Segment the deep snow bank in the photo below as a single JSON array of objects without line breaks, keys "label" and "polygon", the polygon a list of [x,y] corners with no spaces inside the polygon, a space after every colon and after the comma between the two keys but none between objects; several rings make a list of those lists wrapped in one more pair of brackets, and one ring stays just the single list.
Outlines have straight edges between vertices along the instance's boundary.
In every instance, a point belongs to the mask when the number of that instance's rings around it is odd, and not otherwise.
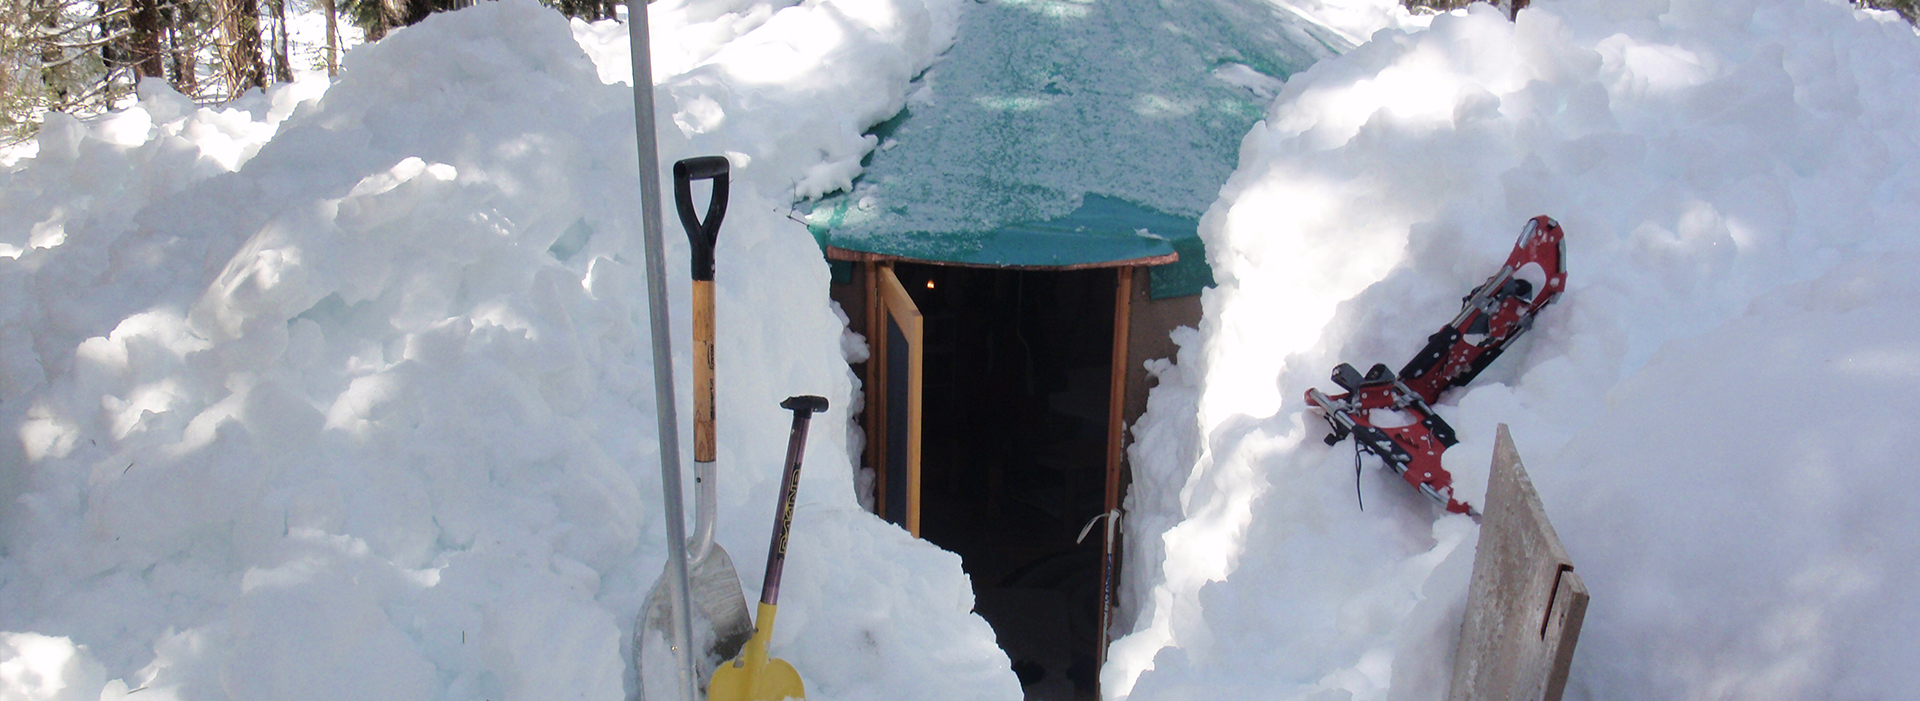
[{"label": "deep snow bank", "polygon": [[1386,29],[1409,31],[1425,28],[1431,20],[1431,15],[1418,15],[1410,13],[1401,3],[1381,0],[1268,0],[1271,5],[1321,27],[1332,31],[1345,38],[1350,45],[1358,45],[1367,41],[1376,32]]},{"label": "deep snow bank", "polygon": [[1355,506],[1351,445],[1322,446],[1325,427],[1300,398],[1338,362],[1402,364],[1500,262],[1527,216],[1553,214],[1567,229],[1571,289],[1519,346],[1439,409],[1463,437],[1446,461],[1466,495],[1483,495],[1494,424],[1507,422],[1593,597],[1569,692],[1572,698],[1893,698],[1911,694],[1918,606],[1906,590],[1919,562],[1920,507],[1901,495],[1917,444],[1908,418],[1920,379],[1920,333],[1910,326],[1920,213],[1920,41],[1907,25],[1826,0],[1570,0],[1536,4],[1511,25],[1486,6],[1436,19],[1425,33],[1392,32],[1290,79],[1267,120],[1244,141],[1240,168],[1202,224],[1219,288],[1207,292],[1203,327],[1185,337],[1135,433],[1130,559],[1125,601],[1135,623],[1102,676],[1110,693],[1141,698],[1436,698],[1444,692],[1477,530],[1465,517],[1447,516],[1374,467],[1362,477],[1366,512]]},{"label": "deep snow bank", "polygon": [[[526,0],[506,0],[432,18],[349,55],[342,79],[321,97],[281,89],[252,112],[197,109],[165,91],[150,91],[138,107],[94,123],[60,122],[47,130],[38,155],[0,182],[0,504],[0,680],[10,697],[76,699],[139,697],[269,699],[620,698],[631,621],[666,556],[658,493],[630,93],[583,55],[582,46],[625,66],[621,27],[575,24]],[[846,0],[803,4],[656,5],[661,20],[663,161],[719,151],[734,155],[737,184],[718,251],[720,534],[754,597],[786,433],[781,397],[816,392],[834,401],[822,425],[844,425],[854,395],[823,264],[804,227],[779,213],[795,186],[841,172],[872,144],[860,131],[899,108],[908,79],[951,41],[953,2]],[[796,664],[818,698],[1016,698],[1019,688],[987,625],[975,616],[959,560],[859,510],[844,431],[819,430],[809,447],[774,652]],[[677,369],[688,373],[685,273],[674,279]],[[670,271],[686,270],[685,239],[669,235]]]}]

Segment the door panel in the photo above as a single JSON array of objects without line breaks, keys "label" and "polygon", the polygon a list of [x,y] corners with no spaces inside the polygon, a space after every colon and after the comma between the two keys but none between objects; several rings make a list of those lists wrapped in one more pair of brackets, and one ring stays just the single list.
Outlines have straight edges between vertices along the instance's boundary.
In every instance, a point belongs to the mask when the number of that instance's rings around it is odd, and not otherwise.
[{"label": "door panel", "polygon": [[880,346],[872,354],[879,364],[872,378],[882,385],[878,393],[882,406],[873,408],[881,419],[875,448],[879,461],[879,504],[882,517],[905,528],[917,538],[920,534],[920,470],[922,419],[924,319],[889,265],[876,266],[875,280],[881,326],[876,336]]}]

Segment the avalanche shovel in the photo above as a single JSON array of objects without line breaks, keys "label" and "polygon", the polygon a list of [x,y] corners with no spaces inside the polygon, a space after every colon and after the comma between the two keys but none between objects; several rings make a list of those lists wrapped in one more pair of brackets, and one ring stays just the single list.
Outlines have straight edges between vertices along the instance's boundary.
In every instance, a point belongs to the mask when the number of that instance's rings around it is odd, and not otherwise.
[{"label": "avalanche shovel", "polygon": [[[694,648],[699,654],[700,682],[705,683],[705,671],[736,656],[754,631],[735,568],[727,552],[714,541],[717,505],[714,358],[714,248],[729,196],[729,162],[723,157],[712,156],[682,160],[673,166],[675,205],[692,244],[695,455],[695,529],[687,550],[689,590],[694,617]],[[665,587],[656,583],[642,609],[641,631],[658,631],[664,640],[671,624],[671,598]],[[691,181],[711,178],[712,192],[704,222],[697,215],[692,201]],[[635,654],[637,660],[645,660],[647,634],[636,635]],[[640,686],[641,699],[646,698],[644,674]]]},{"label": "avalanche shovel", "polygon": [[796,670],[786,661],[768,656],[768,648],[775,619],[779,589],[793,513],[804,448],[811,414],[826,411],[828,404],[825,398],[810,395],[790,397],[779,405],[794,413],[776,516],[770,544],[765,576],[753,634],[739,658],[721,665],[714,673],[709,690],[708,701],[778,701],[789,698],[804,698],[804,686]]}]

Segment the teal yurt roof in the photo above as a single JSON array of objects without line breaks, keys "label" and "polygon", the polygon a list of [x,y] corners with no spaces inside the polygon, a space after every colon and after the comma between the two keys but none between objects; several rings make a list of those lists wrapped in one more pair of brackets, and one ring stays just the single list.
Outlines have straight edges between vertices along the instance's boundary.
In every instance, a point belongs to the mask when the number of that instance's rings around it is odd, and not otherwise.
[{"label": "teal yurt roof", "polygon": [[1261,117],[1286,76],[1348,46],[1337,36],[1263,0],[978,0],[964,9],[955,46],[911,87],[906,108],[871,133],[879,140],[854,188],[813,201],[806,221],[831,254],[1001,267],[1068,268],[1126,264],[1150,264],[1155,298],[1191,294],[1212,282],[1197,233],[1198,221],[1236,165],[1240,141]]}]

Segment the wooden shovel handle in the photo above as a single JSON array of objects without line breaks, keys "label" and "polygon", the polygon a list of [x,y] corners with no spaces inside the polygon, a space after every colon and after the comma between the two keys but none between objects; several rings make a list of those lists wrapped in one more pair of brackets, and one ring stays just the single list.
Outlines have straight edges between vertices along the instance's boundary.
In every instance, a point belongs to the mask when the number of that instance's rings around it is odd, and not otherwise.
[{"label": "wooden shovel handle", "polygon": [[692,282],[693,300],[694,454],[696,462],[714,462],[717,456],[715,394],[715,359],[714,282],[710,280],[696,280]]}]

